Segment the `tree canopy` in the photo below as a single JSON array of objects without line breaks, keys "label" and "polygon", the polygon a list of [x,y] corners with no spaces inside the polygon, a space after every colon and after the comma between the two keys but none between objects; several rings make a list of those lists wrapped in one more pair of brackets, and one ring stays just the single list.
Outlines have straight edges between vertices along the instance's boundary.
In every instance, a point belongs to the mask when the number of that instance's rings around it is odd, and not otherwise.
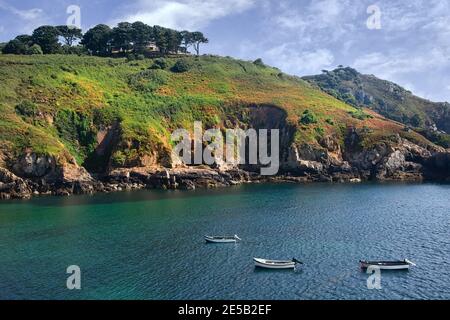
[{"label": "tree canopy", "polygon": [[68,46],[73,46],[76,41],[81,39],[83,35],[82,30],[78,28],[65,25],[61,25],[56,27],[59,32],[60,36],[64,38],[65,44]]},{"label": "tree canopy", "polygon": [[108,56],[119,53],[133,53],[137,55],[143,55],[152,43],[157,47],[161,56],[169,54],[187,53],[189,48],[193,48],[196,54],[200,55],[200,45],[209,41],[201,32],[180,31],[160,26],[150,26],[140,21],[132,23],[122,21],[112,28],[104,24],[100,24],[90,29],[83,35],[82,30],[78,28],[64,25],[56,26],[42,26],[34,30],[32,35],[20,35],[2,46],[2,52],[12,54],[52,54],[58,53],[65,54],[80,54],[89,53],[93,55]]},{"label": "tree canopy", "polygon": [[20,41],[16,39],[9,41],[3,48],[2,52],[5,54],[26,54],[27,48],[25,44]]},{"label": "tree canopy", "polygon": [[57,28],[52,26],[42,26],[33,31],[32,38],[33,43],[38,45],[41,47],[44,54],[50,54],[57,53],[61,47],[60,43],[58,38],[60,34]]},{"label": "tree canopy", "polygon": [[85,46],[92,54],[97,55],[106,55],[110,52],[110,48],[112,32],[111,28],[108,25],[100,24],[89,30],[85,34],[82,39],[81,44]]}]

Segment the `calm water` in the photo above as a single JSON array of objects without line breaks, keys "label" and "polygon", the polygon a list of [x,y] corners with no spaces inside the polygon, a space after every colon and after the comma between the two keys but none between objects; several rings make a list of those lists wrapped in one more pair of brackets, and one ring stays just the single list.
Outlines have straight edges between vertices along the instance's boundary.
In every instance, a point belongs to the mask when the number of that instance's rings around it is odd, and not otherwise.
[{"label": "calm water", "polygon": [[[310,185],[257,185],[210,191],[178,192],[139,192],[66,198],[43,198],[30,201],[0,202],[0,299],[310,299],[450,299],[450,185],[340,185],[314,184]],[[408,258],[417,263],[417,267],[408,272],[386,272],[382,274],[382,290],[367,290],[367,276],[358,269],[358,259],[398,259]],[[253,256],[274,259],[298,258],[306,263],[299,271],[259,271],[254,269],[252,261]],[[244,241],[236,245],[208,245],[203,242],[203,234],[238,234]],[[82,291],[66,290],[66,267],[79,264],[82,272]]]}]

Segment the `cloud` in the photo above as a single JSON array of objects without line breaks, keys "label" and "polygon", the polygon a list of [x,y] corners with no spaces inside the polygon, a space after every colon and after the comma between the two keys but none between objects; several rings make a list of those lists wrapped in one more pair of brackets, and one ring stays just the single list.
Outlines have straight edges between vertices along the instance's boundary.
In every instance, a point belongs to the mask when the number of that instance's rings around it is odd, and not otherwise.
[{"label": "cloud", "polygon": [[353,64],[353,67],[366,73],[374,74],[387,79],[391,79],[401,74],[424,72],[436,72],[438,69],[443,68],[449,63],[449,59],[445,52],[436,48],[433,50],[414,55],[409,52],[402,51],[395,53],[381,53],[381,52],[366,54],[356,59]]},{"label": "cloud", "polygon": [[133,22],[136,21],[141,21],[150,25],[158,25],[178,29],[188,29],[192,30],[204,27],[209,23],[214,20],[225,17],[229,15],[243,12],[252,7],[257,2],[254,0],[173,0],[165,1],[161,0],[149,1],[140,0],[129,7],[130,13],[122,17],[115,22],[120,20]]},{"label": "cloud", "polygon": [[275,11],[272,17],[273,24],[277,25],[281,32],[295,32],[299,40],[307,39],[309,43],[314,42],[331,42],[338,41],[342,36],[347,35],[354,31],[356,28],[355,20],[358,15],[366,11],[361,11],[361,5],[350,0],[314,0],[304,1],[305,5],[292,5],[292,2],[285,0]]},{"label": "cloud", "polygon": [[0,9],[7,11],[17,16],[21,19],[26,20],[32,20],[41,19],[44,14],[43,10],[38,8],[34,8],[26,10],[20,10],[10,5],[3,1],[0,1]]},{"label": "cloud", "polygon": [[286,44],[283,44],[268,51],[266,55],[272,64],[278,67],[282,70],[286,72],[300,74],[311,74],[316,73],[325,68],[331,67],[334,62],[334,56],[328,49],[319,49],[312,51],[299,51],[292,47]]},{"label": "cloud", "polygon": [[43,9],[38,8],[34,8],[23,10],[18,9],[4,1],[0,0],[0,10],[6,11],[14,17],[10,17],[11,21],[8,27],[10,29],[14,29],[18,32],[23,33],[28,33],[32,31],[37,27],[41,25],[48,24],[49,22],[48,18]]}]

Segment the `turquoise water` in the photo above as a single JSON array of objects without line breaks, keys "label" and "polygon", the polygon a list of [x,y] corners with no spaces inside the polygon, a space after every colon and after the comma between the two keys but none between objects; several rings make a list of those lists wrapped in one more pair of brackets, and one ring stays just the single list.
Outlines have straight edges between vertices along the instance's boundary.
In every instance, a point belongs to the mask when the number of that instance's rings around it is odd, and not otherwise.
[{"label": "turquoise water", "polygon": [[[48,198],[0,203],[0,299],[432,299],[450,299],[450,185],[378,184],[346,185],[312,184],[308,185],[255,185],[208,191],[178,192],[164,192],[146,191],[66,198]],[[411,259],[418,265],[409,272],[382,272],[381,290],[367,290],[367,275],[359,270],[358,259],[404,259]],[[253,257],[288,259],[294,257],[306,263],[298,271],[256,271],[252,262]],[[238,234],[244,241],[235,245],[208,245],[202,240],[205,234]],[[71,291],[66,288],[66,267],[77,264],[81,269],[81,291]]]}]

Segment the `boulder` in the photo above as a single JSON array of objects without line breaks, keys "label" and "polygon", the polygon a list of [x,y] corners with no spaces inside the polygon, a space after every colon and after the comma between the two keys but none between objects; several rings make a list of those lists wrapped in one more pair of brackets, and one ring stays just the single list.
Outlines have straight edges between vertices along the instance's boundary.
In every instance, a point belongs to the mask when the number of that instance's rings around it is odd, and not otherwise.
[{"label": "boulder", "polygon": [[0,199],[29,199],[32,195],[32,191],[24,179],[18,177],[6,169],[0,167]]}]

